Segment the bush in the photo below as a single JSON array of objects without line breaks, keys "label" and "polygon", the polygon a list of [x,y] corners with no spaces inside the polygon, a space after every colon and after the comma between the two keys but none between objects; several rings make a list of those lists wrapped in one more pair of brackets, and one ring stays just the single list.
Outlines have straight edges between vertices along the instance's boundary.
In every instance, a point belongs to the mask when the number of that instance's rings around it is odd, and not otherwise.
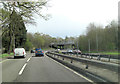
[{"label": "bush", "polygon": [[25,43],[24,47],[26,51],[29,51],[33,46],[31,42],[27,39],[27,41]]}]

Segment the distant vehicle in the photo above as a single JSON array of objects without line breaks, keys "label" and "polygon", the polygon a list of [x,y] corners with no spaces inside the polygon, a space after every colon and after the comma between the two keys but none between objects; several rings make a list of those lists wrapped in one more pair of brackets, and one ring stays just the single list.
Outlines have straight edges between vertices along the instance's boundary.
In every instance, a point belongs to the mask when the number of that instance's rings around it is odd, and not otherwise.
[{"label": "distant vehicle", "polygon": [[60,51],[60,49],[57,49],[57,51]]},{"label": "distant vehicle", "polygon": [[35,56],[44,56],[44,52],[39,48],[36,48],[35,51]]},{"label": "distant vehicle", "polygon": [[24,48],[15,48],[14,51],[14,58],[19,57],[26,57],[26,53]]},{"label": "distant vehicle", "polygon": [[31,53],[35,53],[35,50],[31,50]]},{"label": "distant vehicle", "polygon": [[78,53],[79,54],[83,53],[79,50],[73,50],[73,53],[76,54]]},{"label": "distant vehicle", "polygon": [[73,50],[69,49],[71,50],[67,50],[67,53],[73,53]]}]

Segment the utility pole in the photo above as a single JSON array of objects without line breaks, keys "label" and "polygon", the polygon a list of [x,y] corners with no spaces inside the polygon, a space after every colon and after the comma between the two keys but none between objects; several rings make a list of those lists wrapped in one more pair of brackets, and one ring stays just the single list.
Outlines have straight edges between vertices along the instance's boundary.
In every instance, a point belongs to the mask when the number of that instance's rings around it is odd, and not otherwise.
[{"label": "utility pole", "polygon": [[[88,44],[89,56],[90,58],[90,39],[88,39]],[[85,69],[88,69],[88,64],[86,60],[86,64]],[[86,55],[86,57],[87,57],[87,56]]]},{"label": "utility pole", "polygon": [[98,53],[98,35],[96,31],[96,47]]},{"label": "utility pole", "polygon": [[78,55],[78,40],[77,42],[77,57]]},{"label": "utility pole", "polygon": [[89,55],[90,57],[90,39],[88,39],[88,43]]}]

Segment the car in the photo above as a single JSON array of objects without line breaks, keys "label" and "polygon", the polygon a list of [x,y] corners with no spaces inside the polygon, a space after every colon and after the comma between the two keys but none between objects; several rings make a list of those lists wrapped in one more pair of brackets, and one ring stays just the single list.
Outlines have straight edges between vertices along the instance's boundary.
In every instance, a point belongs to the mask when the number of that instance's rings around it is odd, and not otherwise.
[{"label": "car", "polygon": [[44,52],[40,49],[42,48],[36,48],[35,51],[35,56],[44,56]]},{"label": "car", "polygon": [[60,49],[57,49],[57,51],[60,51]]},{"label": "car", "polygon": [[31,50],[31,53],[35,53],[35,50]]},{"label": "car", "polygon": [[15,48],[14,51],[14,58],[19,57],[26,57],[26,53],[24,48]]},{"label": "car", "polygon": [[69,49],[71,50],[67,50],[67,53],[72,54],[73,52],[73,50]]},{"label": "car", "polygon": [[73,50],[73,53],[76,54],[78,53],[79,54],[83,53],[79,50]]}]

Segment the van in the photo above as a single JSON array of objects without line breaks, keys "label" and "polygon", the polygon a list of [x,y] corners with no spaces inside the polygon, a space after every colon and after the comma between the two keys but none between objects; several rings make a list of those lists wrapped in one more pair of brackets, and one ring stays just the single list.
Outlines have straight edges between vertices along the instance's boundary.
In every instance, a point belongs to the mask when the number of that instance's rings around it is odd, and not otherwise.
[{"label": "van", "polygon": [[26,57],[26,53],[24,48],[15,48],[14,51],[14,58],[19,57]]}]

